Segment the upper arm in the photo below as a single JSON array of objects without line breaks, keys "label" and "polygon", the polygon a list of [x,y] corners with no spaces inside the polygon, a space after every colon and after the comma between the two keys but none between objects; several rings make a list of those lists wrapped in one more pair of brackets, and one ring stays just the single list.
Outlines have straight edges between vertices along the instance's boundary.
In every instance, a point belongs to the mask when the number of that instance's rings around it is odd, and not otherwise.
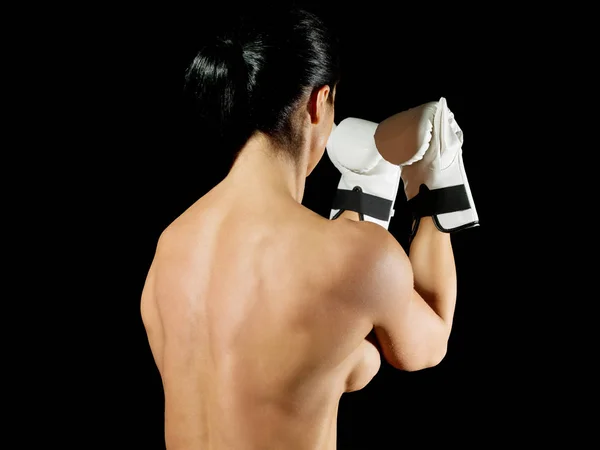
[{"label": "upper arm", "polygon": [[371,320],[384,357],[393,366],[399,369],[411,371],[430,367],[439,363],[445,355],[450,331],[450,327],[428,304],[414,288],[413,272],[409,258],[401,246],[389,232],[377,225],[373,225],[378,228],[370,228],[366,244],[371,246],[370,264],[365,282],[367,289],[362,290],[361,295],[368,297],[363,301]]}]

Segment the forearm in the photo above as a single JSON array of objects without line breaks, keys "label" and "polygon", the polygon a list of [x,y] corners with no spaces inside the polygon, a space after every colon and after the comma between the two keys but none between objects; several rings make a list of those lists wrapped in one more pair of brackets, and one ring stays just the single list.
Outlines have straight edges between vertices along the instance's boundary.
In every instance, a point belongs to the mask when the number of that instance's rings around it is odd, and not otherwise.
[{"label": "forearm", "polygon": [[431,217],[422,217],[417,232],[410,245],[409,256],[413,270],[415,289],[431,307],[450,327],[452,323],[455,308],[457,292],[457,286],[455,262],[449,233],[440,232],[435,226]]}]

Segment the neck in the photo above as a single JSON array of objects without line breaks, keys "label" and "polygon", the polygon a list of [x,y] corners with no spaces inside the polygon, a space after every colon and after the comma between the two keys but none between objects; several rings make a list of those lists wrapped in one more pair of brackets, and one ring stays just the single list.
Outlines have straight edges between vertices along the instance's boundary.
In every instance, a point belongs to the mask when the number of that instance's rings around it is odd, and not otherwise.
[{"label": "neck", "polygon": [[300,204],[303,197],[306,179],[307,163],[303,158],[299,164],[295,164],[277,153],[272,145],[264,135],[256,135],[251,138],[240,152],[226,178],[233,187],[246,191],[251,190],[259,190],[261,195],[270,194],[282,194],[290,197]]}]

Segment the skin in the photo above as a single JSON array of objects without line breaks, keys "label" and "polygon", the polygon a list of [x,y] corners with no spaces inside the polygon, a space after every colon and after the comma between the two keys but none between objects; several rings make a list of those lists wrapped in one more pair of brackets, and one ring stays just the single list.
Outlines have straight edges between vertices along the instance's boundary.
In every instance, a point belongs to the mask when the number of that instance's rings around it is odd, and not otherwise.
[{"label": "skin", "polygon": [[449,236],[436,230],[431,220],[424,219],[411,246],[410,260],[395,239],[382,226],[360,221],[355,213],[347,212],[335,221],[327,220],[301,205],[306,179],[321,158],[333,124],[334,108],[327,85],[308,95],[298,116],[305,137],[301,160],[294,164],[276,156],[268,138],[256,133],[240,153],[228,176],[175,220],[160,236],[142,295],[141,312],[151,349],[163,382],[165,398],[165,438],[168,450],[270,450],[335,450],[338,403],[342,394],[362,389],[379,371],[382,355],[398,370],[419,370],[436,365],[445,353],[456,298],[454,264]]}]

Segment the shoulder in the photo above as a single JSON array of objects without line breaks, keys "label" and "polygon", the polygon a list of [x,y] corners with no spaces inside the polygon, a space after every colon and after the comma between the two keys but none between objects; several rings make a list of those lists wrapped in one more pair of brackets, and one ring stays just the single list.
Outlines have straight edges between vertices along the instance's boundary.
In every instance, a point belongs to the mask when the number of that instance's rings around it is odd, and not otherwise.
[{"label": "shoulder", "polygon": [[176,220],[164,229],[157,238],[151,264],[151,271],[158,280],[164,280],[166,274],[177,273],[184,275],[193,270],[194,263],[197,258],[196,254],[198,253],[193,237],[194,228],[184,226]]},{"label": "shoulder", "polygon": [[365,221],[359,222],[347,219],[341,219],[336,226],[335,234],[341,239],[346,240],[346,245],[349,251],[354,254],[355,258],[360,258],[374,266],[394,262],[399,263],[408,262],[408,257],[405,252],[396,239],[390,232],[381,226],[372,222]]},{"label": "shoulder", "polygon": [[354,297],[362,303],[371,303],[382,297],[412,285],[413,276],[410,261],[405,251],[395,238],[389,231],[377,224],[370,222],[358,222],[346,219],[341,219],[337,225],[332,222],[334,233],[332,249],[338,248],[339,264],[343,269],[341,282],[350,287]]}]

